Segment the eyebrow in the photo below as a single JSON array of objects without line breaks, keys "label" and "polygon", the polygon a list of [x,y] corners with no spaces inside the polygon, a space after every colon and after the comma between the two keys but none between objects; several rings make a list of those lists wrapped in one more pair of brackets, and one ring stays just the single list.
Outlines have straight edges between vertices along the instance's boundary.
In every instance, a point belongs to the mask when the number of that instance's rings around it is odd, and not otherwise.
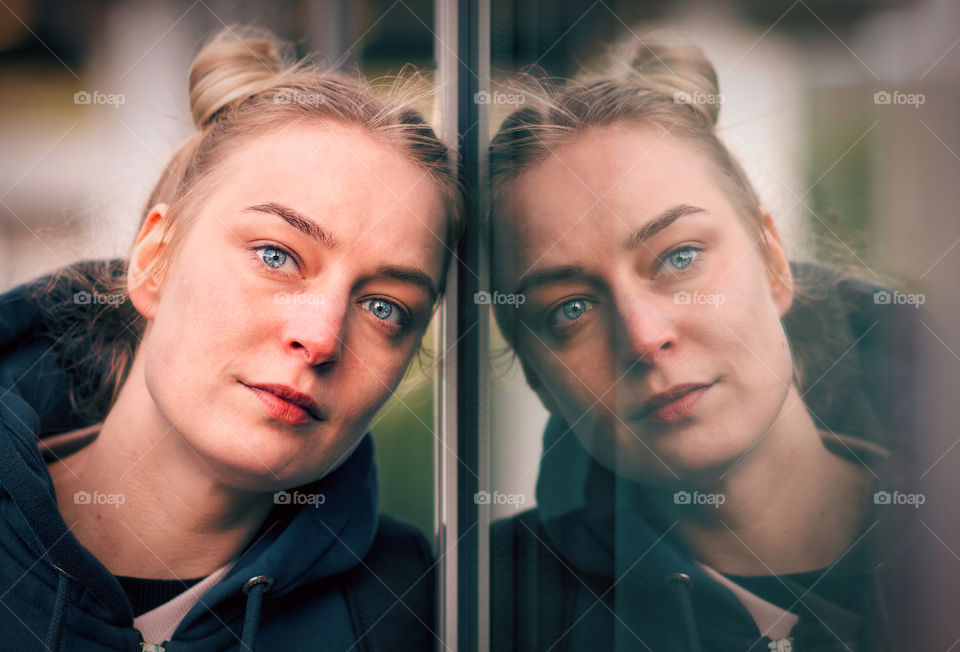
[{"label": "eyebrow", "polygon": [[[623,244],[625,249],[632,250],[668,227],[679,218],[690,214],[707,212],[705,209],[687,204],[680,204],[663,211],[642,227],[631,234]],[[546,268],[523,275],[514,290],[515,294],[521,294],[532,286],[543,285],[564,280],[583,277],[585,273],[582,267],[571,265]]]},{"label": "eyebrow", "polygon": [[533,286],[542,285],[577,277],[581,277],[585,274],[583,268],[576,266],[557,266],[536,271],[525,275],[519,280],[514,292],[517,295],[523,294],[529,288]]},{"label": "eyebrow", "polygon": [[291,208],[275,202],[269,202],[249,207],[243,210],[254,211],[272,214],[281,218],[289,224],[320,244],[331,249],[338,247],[339,243],[333,235],[314,221]]},{"label": "eyebrow", "polygon": [[635,249],[649,239],[668,227],[678,219],[686,215],[707,212],[702,208],[685,204],[680,204],[673,207],[666,209],[642,227],[631,234],[624,243],[623,246],[628,251]]},{"label": "eyebrow", "polygon": [[428,294],[431,302],[435,301],[438,293],[437,287],[430,276],[421,270],[413,267],[389,265],[378,268],[373,275],[391,278],[399,281],[416,285],[424,289]]}]

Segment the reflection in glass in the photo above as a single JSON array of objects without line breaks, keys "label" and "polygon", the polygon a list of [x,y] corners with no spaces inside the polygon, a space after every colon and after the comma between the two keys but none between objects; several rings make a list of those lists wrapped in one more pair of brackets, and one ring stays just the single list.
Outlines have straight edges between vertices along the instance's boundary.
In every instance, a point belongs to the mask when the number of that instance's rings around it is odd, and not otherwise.
[{"label": "reflection in glass", "polygon": [[491,146],[491,264],[493,289],[505,300],[490,303],[505,340],[515,353],[527,383],[549,412],[536,484],[536,508],[501,520],[492,527],[494,649],[738,650],[743,649],[879,649],[891,643],[887,610],[899,603],[902,578],[911,568],[898,559],[901,545],[917,545],[915,476],[907,465],[917,384],[911,343],[919,333],[917,301],[883,300],[904,294],[825,264],[790,261],[775,221],[714,129],[722,102],[716,71],[699,48],[665,41],[632,39],[629,49],[614,52],[615,73],[557,82],[528,77],[517,90],[523,104],[505,118]]}]

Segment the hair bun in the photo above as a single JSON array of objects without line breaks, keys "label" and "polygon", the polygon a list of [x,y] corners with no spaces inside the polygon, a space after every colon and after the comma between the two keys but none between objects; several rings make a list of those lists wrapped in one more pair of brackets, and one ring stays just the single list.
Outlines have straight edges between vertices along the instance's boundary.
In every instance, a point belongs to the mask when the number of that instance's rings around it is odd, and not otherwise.
[{"label": "hair bun", "polygon": [[613,74],[628,81],[673,97],[676,102],[690,105],[711,127],[716,124],[722,99],[715,69],[700,48],[689,44],[675,44],[657,40],[631,40],[622,51],[616,52],[613,58]]},{"label": "hair bun", "polygon": [[196,126],[202,129],[223,109],[231,104],[260,92],[276,84],[284,71],[285,65],[280,43],[270,32],[249,28],[234,28],[221,32],[203,46],[194,59],[189,75],[190,99],[190,109]]}]

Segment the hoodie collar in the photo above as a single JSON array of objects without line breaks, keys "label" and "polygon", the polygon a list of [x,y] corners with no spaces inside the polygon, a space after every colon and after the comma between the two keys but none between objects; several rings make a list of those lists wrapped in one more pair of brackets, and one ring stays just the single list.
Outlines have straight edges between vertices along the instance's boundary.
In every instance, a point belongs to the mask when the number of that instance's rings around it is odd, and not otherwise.
[{"label": "hoodie collar", "polygon": [[[58,510],[53,483],[37,442],[46,434],[91,425],[77,422],[66,393],[66,374],[50,351],[52,341],[37,336],[45,331],[42,313],[30,298],[28,283],[0,295],[0,460],[0,484],[9,496],[3,515],[37,558],[57,569],[58,574],[86,588],[93,599],[79,604],[102,620],[125,627],[133,621],[132,609],[119,582],[73,535]],[[251,543],[237,556],[227,576],[204,596],[203,603],[195,605],[181,623],[178,631],[193,637],[224,627],[217,619],[207,616],[207,609],[234,596],[244,596],[249,579],[260,576],[272,578],[268,593],[281,596],[311,581],[339,574],[359,563],[370,548],[378,526],[378,488],[372,436],[368,433],[341,466],[317,481],[287,491],[314,497],[301,502],[275,505]],[[262,584],[249,592],[259,597],[265,588]]]},{"label": "hoodie collar", "polygon": [[[269,593],[276,595],[285,594],[309,582],[341,573],[359,563],[371,546],[378,524],[378,489],[372,437],[368,433],[343,464],[320,480],[286,491],[288,496],[300,496],[300,504],[277,504],[269,513],[258,533],[236,559],[226,577],[204,596],[204,604],[195,606],[181,624],[182,630],[200,626],[206,609],[234,595],[240,595],[244,584],[254,576],[270,576],[274,580]],[[19,534],[39,558],[43,559],[92,592],[105,610],[100,616],[118,624],[132,621],[132,610],[120,585],[109,571],[74,537],[58,510],[54,487],[36,438],[37,417],[21,398],[10,392],[0,403],[0,421],[6,431],[0,438],[0,454],[7,462],[0,466],[0,482],[23,517],[14,522]]]},{"label": "hoodie collar", "polygon": [[[919,383],[915,382],[918,372],[912,352],[918,327],[916,310],[880,304],[874,294],[883,288],[815,264],[791,263],[793,275],[803,286],[820,288],[820,295],[796,300],[783,320],[795,359],[813,389],[803,396],[810,410],[817,414],[819,427],[843,434],[824,442],[835,453],[877,470],[858,554],[847,555],[831,572],[843,573],[871,572],[873,562],[895,563],[905,555],[909,544],[890,530],[904,527],[904,520],[883,509],[873,496],[877,490],[906,489],[913,465],[911,433]],[[619,590],[636,596],[666,596],[668,585],[674,589],[686,615],[686,630],[696,632],[693,603],[710,606],[695,609],[701,624],[717,630],[748,632],[754,622],[736,597],[702,570],[667,536],[670,524],[657,523],[653,516],[623,496],[632,493],[628,483],[594,461],[565,422],[552,416],[547,424],[537,488],[537,512],[549,542],[561,557],[580,572],[614,579]],[[683,583],[668,579],[685,576]]]}]

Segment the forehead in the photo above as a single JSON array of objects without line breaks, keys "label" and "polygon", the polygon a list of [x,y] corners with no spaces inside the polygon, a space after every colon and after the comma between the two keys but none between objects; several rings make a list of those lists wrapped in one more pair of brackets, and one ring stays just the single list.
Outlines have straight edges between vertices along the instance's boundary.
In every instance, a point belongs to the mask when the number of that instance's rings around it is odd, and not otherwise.
[{"label": "forehead", "polygon": [[434,239],[433,231],[443,236],[443,201],[439,191],[426,171],[409,160],[399,149],[361,127],[327,121],[319,124],[297,124],[272,129],[260,134],[241,139],[215,171],[216,185],[208,203],[223,207],[239,209],[269,201],[282,203],[314,218],[343,238],[350,239],[369,232],[384,234],[395,233],[408,237]]},{"label": "forehead", "polygon": [[552,152],[542,161],[519,176],[506,197],[505,211],[516,228],[530,236],[588,232],[596,232],[598,227],[632,230],[640,226],[638,217],[654,215],[668,206],[680,203],[703,205],[721,201],[725,198],[705,156],[692,145],[658,127],[623,123],[592,128]]},{"label": "forehead", "polygon": [[555,149],[542,161],[520,174],[506,195],[495,223],[495,244],[499,257],[496,272],[515,278],[534,265],[562,265],[588,258],[593,261],[604,259],[632,233],[662,211],[679,204],[699,206],[713,213],[732,213],[732,209],[707,157],[694,146],[656,126],[619,123],[586,130],[573,140]]},{"label": "forehead", "polygon": [[212,228],[226,216],[241,214],[247,207],[270,203],[287,206],[319,223],[338,240],[349,244],[352,249],[393,264],[439,261],[445,234],[445,209],[442,195],[427,171],[409,160],[396,146],[360,127],[329,122],[280,127],[240,139],[220,163],[213,175],[214,186],[200,209],[200,220]]}]

